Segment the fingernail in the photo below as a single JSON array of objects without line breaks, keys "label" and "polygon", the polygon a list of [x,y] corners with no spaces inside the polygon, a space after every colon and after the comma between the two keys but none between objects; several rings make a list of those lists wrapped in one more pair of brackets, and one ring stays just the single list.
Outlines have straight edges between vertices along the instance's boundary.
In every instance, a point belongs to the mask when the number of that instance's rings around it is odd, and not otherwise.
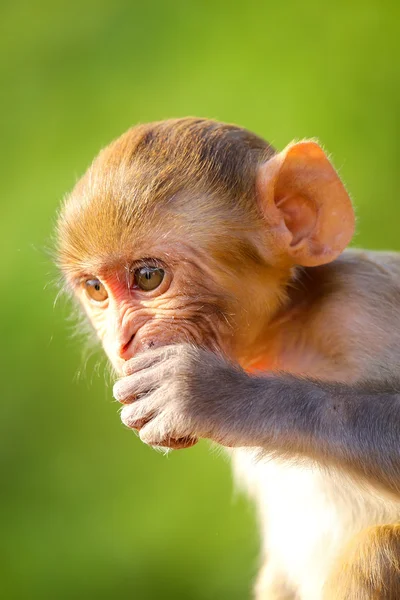
[{"label": "fingernail", "polygon": [[131,374],[132,370],[131,365],[128,363],[127,363],[122,367],[122,371],[125,376],[129,374]]}]

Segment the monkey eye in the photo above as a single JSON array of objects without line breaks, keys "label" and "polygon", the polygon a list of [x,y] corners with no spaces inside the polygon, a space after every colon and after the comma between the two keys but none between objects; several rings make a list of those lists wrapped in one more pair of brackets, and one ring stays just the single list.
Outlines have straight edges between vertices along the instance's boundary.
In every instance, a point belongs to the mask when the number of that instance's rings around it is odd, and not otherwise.
[{"label": "monkey eye", "polygon": [[162,268],[149,266],[143,266],[135,270],[133,276],[133,283],[134,287],[146,292],[154,290],[161,284],[165,276],[165,272]]},{"label": "monkey eye", "polygon": [[108,298],[108,294],[103,284],[99,280],[94,278],[95,279],[89,279],[84,282],[84,286],[86,293],[90,299],[98,303],[103,302]]}]

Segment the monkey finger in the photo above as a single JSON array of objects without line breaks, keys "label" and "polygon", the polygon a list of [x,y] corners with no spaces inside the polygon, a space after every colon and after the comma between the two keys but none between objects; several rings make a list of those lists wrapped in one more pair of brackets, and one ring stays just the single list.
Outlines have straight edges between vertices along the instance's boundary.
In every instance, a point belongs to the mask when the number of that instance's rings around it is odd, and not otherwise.
[{"label": "monkey finger", "polygon": [[126,377],[130,375],[151,367],[164,359],[166,354],[165,347],[159,347],[159,348],[147,350],[141,352],[126,362],[123,367],[123,372]]},{"label": "monkey finger", "polygon": [[139,419],[135,421],[129,421],[129,424],[125,422],[124,424],[131,429],[136,429],[134,430],[140,431],[144,425],[146,425],[148,421],[148,419]]},{"label": "monkey finger", "polygon": [[158,446],[166,448],[175,449],[184,449],[189,448],[197,444],[199,440],[197,438],[189,436],[177,439],[171,438],[167,440],[163,440]]},{"label": "monkey finger", "polygon": [[[140,394],[139,390],[132,388],[134,387],[128,382],[124,378],[116,382],[113,387],[113,396],[116,400],[122,404],[129,404],[134,401],[138,399]],[[141,392],[144,393],[145,389]]]},{"label": "monkey finger", "polygon": [[167,423],[164,415],[159,415],[144,425],[139,434],[140,437],[143,442],[151,446],[173,447],[170,445],[177,442],[177,447],[184,447],[190,438],[195,439],[195,436],[187,435],[183,436],[175,435],[173,428],[168,425],[168,420]]},{"label": "monkey finger", "polygon": [[115,399],[123,404],[128,404],[138,399],[138,397],[142,396],[153,390],[162,379],[163,373],[162,374],[156,366],[151,369],[147,369],[122,378],[115,383],[113,387],[113,395]]},{"label": "monkey finger", "polygon": [[147,406],[147,403],[141,400],[139,400],[133,404],[125,405],[121,412],[121,420],[127,427],[140,430],[143,426],[149,423],[155,416],[156,412]]},{"label": "monkey finger", "polygon": [[125,363],[123,367],[123,372],[125,376],[127,376],[145,369],[155,366],[155,364],[162,362],[180,353],[182,348],[183,344],[170,344],[172,345],[162,346],[154,349],[146,350],[135,356]]}]

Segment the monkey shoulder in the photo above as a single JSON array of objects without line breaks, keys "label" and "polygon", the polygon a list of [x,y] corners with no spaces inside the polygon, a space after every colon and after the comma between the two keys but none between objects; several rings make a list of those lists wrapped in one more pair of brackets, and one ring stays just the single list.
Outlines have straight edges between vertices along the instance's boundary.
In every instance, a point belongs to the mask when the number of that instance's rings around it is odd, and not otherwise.
[{"label": "monkey shoulder", "polygon": [[357,250],[349,250],[341,255],[336,261],[316,268],[314,273],[307,272],[314,288],[314,298],[313,329],[322,332],[321,338],[327,341],[329,346],[338,350],[334,358],[340,362],[340,357],[356,377],[378,378],[396,376],[400,365],[400,254],[388,252],[372,252]]},{"label": "monkey shoulder", "polygon": [[369,317],[370,325],[376,324],[379,328],[389,323],[393,326],[400,318],[400,253],[378,252],[372,252],[356,250],[349,250],[331,264],[326,266],[326,282],[339,309],[349,306],[354,310],[353,316],[357,318]]}]

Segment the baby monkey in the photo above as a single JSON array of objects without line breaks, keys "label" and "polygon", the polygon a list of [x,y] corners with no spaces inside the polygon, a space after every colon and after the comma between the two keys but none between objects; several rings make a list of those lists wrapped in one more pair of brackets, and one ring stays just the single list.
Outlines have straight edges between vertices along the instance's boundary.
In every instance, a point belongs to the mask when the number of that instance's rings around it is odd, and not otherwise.
[{"label": "baby monkey", "polygon": [[354,212],[345,188],[321,147],[315,141],[294,142],[278,153],[260,137],[239,127],[204,119],[186,118],[135,126],[101,152],[65,202],[58,219],[58,261],[68,285],[83,306],[119,376],[114,388],[115,398],[124,404],[121,419],[149,445],[184,449],[204,437],[229,448],[236,470],[258,503],[262,533],[262,566],[255,590],[256,600],[400,600],[400,447],[400,258],[394,254],[345,250],[354,232]]}]

